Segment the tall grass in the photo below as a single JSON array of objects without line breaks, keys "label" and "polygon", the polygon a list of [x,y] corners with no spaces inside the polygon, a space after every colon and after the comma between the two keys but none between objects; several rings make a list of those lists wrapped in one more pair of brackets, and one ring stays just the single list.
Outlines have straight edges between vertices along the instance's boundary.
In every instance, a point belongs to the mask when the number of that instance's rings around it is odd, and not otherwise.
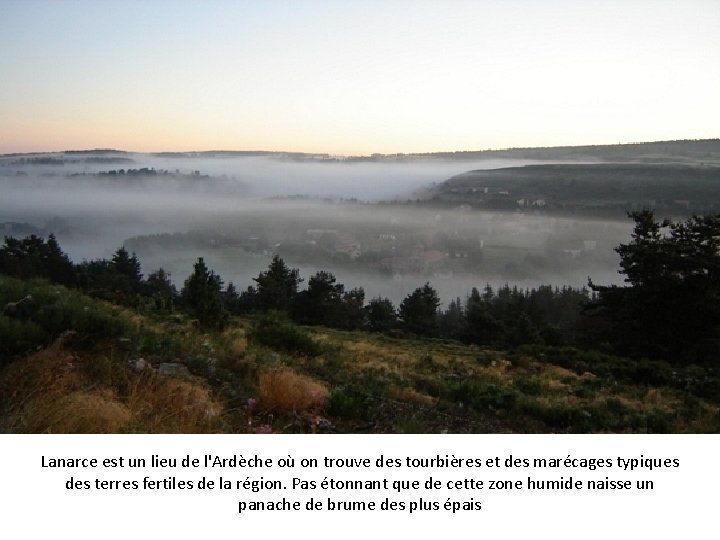
[{"label": "tall grass", "polygon": [[261,406],[267,409],[286,412],[291,411],[305,411],[316,406],[328,396],[328,389],[324,384],[305,375],[299,374],[290,368],[284,367],[276,367],[261,371],[259,375],[258,393]]},{"label": "tall grass", "polygon": [[212,398],[206,385],[197,379],[178,379],[157,374],[150,369],[137,374],[125,366],[113,366],[121,374],[108,377],[104,369],[102,378],[87,366],[108,361],[88,354],[69,351],[62,339],[48,347],[10,364],[0,375],[0,406],[2,410],[2,430],[23,433],[107,433],[128,432],[199,433],[220,430],[222,407]]}]

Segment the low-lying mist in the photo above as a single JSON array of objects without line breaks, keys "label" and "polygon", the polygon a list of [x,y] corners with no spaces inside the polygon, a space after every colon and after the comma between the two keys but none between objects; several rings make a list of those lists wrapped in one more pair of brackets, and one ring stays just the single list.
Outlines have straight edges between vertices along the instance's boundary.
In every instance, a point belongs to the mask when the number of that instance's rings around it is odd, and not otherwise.
[{"label": "low-lying mist", "polygon": [[456,296],[464,298],[473,286],[516,284],[523,287],[544,284],[583,286],[590,276],[596,283],[620,282],[614,246],[628,238],[631,222],[560,218],[530,213],[478,212],[465,207],[438,209],[406,201],[414,199],[414,192],[466,170],[524,165],[530,161],[505,160],[463,161],[420,160],[393,163],[301,160],[273,157],[224,157],[214,158],[162,157],[139,154],[90,161],[59,154],[36,159],[13,156],[0,157],[0,223],[6,235],[43,234],[54,233],[74,262],[110,256],[122,244],[138,254],[146,274],[162,266],[180,286],[197,258],[203,255],[211,268],[241,289],[253,284],[252,278],[266,268],[273,254],[278,252],[290,266],[298,267],[306,280],[319,269],[332,271],[347,288],[364,286],[367,298],[383,295],[397,303],[416,287],[429,280],[446,303]]}]

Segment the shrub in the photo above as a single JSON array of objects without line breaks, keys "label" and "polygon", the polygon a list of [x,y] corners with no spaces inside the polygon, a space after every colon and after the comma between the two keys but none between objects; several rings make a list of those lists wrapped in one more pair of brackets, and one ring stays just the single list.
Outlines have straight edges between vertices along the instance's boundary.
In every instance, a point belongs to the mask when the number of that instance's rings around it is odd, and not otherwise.
[{"label": "shrub", "polygon": [[431,354],[425,354],[417,360],[415,364],[416,368],[420,371],[427,372],[436,372],[440,369],[440,365],[435,362]]},{"label": "shrub", "polygon": [[369,420],[371,416],[368,396],[354,385],[348,385],[333,390],[329,400],[328,414],[341,418],[350,419]]},{"label": "shrub", "polygon": [[251,332],[250,337],[261,344],[293,354],[308,356],[318,356],[322,351],[321,347],[303,330],[292,323],[284,316],[277,312],[271,312],[257,319]]},{"label": "shrub", "polygon": [[34,349],[38,346],[44,344],[47,339],[47,334],[38,325],[31,321],[14,319],[0,315],[0,366],[6,361],[15,356]]},{"label": "shrub", "polygon": [[443,398],[456,402],[460,402],[478,411],[489,409],[504,410],[511,410],[515,405],[520,394],[513,388],[493,379],[463,379],[458,381],[453,381],[447,384],[443,392]]},{"label": "shrub", "polygon": [[526,395],[539,396],[545,391],[546,385],[535,375],[528,376],[519,378],[514,381],[516,388]]},{"label": "shrub", "polygon": [[439,397],[443,392],[443,386],[437,379],[428,377],[421,377],[415,380],[415,386],[418,390],[423,392],[433,397]]}]

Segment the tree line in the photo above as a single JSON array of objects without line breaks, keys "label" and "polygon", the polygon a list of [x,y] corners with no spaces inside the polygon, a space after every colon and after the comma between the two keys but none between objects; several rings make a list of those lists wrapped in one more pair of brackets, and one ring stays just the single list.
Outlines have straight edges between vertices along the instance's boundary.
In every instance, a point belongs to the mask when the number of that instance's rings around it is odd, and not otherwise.
[{"label": "tree line", "polygon": [[61,249],[52,233],[46,240],[34,235],[21,239],[6,237],[4,246],[0,247],[0,273],[22,278],[41,277],[116,303],[160,313],[185,312],[204,328],[223,329],[231,316],[283,312],[297,324],[382,332],[408,332],[429,337],[453,339],[489,347],[506,348],[529,344],[599,349],[636,358],[647,357],[679,362],[714,361],[720,348],[720,216],[695,216],[683,222],[658,221],[650,210],[628,214],[636,223],[630,242],[615,248],[620,257],[620,272],[626,276],[625,286],[601,286],[589,281],[589,288],[539,286],[528,290],[507,285],[494,289],[489,284],[480,290],[474,287],[464,299],[456,298],[443,310],[438,294],[429,282],[415,289],[396,307],[388,298],[376,297],[366,301],[363,287],[348,289],[329,271],[318,271],[308,279],[305,289],[298,269],[289,267],[281,257],[275,254],[267,269],[254,278],[254,285],[239,293],[232,282],[226,284],[200,257],[179,292],[162,268],[143,277],[138,257],[120,246],[111,257],[74,264]]}]

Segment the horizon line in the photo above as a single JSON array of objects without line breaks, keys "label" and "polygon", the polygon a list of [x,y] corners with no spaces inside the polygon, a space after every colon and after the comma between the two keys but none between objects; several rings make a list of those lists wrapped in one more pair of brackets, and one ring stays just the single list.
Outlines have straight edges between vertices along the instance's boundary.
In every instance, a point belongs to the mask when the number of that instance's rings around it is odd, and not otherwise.
[{"label": "horizon line", "polygon": [[368,154],[341,154],[326,152],[293,151],[281,150],[217,149],[205,150],[165,150],[145,151],[125,150],[116,148],[104,147],[81,149],[47,150],[1,153],[0,157],[10,157],[40,154],[52,154],[93,153],[110,152],[132,154],[201,154],[224,153],[269,154],[277,154],[357,158],[412,156],[429,156],[440,154],[484,153],[531,150],[542,150],[580,148],[590,148],[645,145],[669,143],[698,142],[713,142],[720,141],[720,137],[713,138],[689,139],[676,139],[596,144],[561,145],[549,146],[523,146],[466,150],[443,150],[419,152],[391,152],[385,153],[375,152]]}]

